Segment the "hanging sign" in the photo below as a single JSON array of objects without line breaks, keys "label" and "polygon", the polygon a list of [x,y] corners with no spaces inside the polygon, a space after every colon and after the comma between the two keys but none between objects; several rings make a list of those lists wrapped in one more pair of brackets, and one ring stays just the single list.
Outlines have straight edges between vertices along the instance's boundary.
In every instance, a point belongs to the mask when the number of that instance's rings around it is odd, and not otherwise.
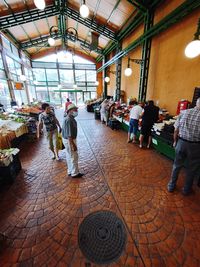
[{"label": "hanging sign", "polygon": [[18,90],[23,90],[23,83],[19,82],[15,82],[15,89]]}]

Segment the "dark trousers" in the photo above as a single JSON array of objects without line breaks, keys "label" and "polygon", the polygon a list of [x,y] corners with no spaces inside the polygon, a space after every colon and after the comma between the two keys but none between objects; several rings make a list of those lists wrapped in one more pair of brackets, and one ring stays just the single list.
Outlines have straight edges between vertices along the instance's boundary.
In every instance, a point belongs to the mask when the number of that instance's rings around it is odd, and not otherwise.
[{"label": "dark trousers", "polygon": [[168,185],[169,188],[175,188],[179,173],[182,167],[185,166],[186,170],[186,177],[184,187],[184,191],[188,193],[191,189],[193,184],[194,177],[199,173],[200,173],[200,143],[190,143],[179,139],[176,146],[175,151],[175,158],[174,162],[170,181]]}]

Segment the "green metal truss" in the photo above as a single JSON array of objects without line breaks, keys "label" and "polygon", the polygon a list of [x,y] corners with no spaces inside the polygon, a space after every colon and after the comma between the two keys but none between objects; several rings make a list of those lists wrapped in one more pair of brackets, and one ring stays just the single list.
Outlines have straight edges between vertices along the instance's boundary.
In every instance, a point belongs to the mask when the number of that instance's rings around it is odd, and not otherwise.
[{"label": "green metal truss", "polygon": [[30,22],[45,18],[61,14],[73,19],[78,22],[86,26],[109,39],[116,41],[116,33],[108,27],[100,24],[93,19],[89,18],[85,19],[80,16],[79,12],[65,5],[65,1],[57,1],[56,0],[55,5],[50,5],[46,7],[43,11],[37,9],[27,10],[22,12],[9,14],[8,16],[4,16],[0,18],[0,30],[7,29],[12,28],[10,27],[16,26]]},{"label": "green metal truss", "polygon": [[[39,46],[37,47],[43,46],[48,43],[48,39],[50,36],[51,35],[48,35],[40,37],[36,38],[30,40],[32,41],[22,42],[20,45],[21,49],[24,50],[28,49],[29,48]],[[75,43],[77,40],[81,45],[81,46],[87,49],[90,49],[90,43],[87,42],[81,39],[75,39],[74,36],[69,33],[66,34],[66,39],[67,39]],[[52,33],[52,36],[55,40],[62,39],[62,35],[59,33]],[[97,49],[93,51],[95,51],[99,54],[102,54],[102,50],[101,48],[97,48]]]},{"label": "green metal truss", "polygon": [[115,63],[115,61],[124,56],[125,56],[140,45],[148,38],[150,38],[160,33],[179,21],[184,17],[189,14],[193,11],[200,7],[200,0],[187,0],[179,6],[155,25],[144,33],[144,34],[137,39],[131,43],[124,49],[117,54],[111,59],[105,63],[102,67],[97,70],[97,72],[100,72],[107,67]]},{"label": "green metal truss", "polygon": [[9,28],[23,24],[41,19],[57,15],[59,14],[59,12],[55,6],[51,5],[49,6],[48,6],[43,10],[36,9],[32,10],[28,10],[18,13],[13,13],[9,15],[0,17],[0,30],[8,29]]}]

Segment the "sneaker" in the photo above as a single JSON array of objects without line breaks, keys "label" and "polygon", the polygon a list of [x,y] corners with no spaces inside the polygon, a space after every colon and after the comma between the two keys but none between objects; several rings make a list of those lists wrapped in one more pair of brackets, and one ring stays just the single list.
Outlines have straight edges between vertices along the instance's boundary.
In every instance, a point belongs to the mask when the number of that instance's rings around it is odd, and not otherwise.
[{"label": "sneaker", "polygon": [[71,173],[68,173],[68,176],[71,176]]},{"label": "sneaker", "polygon": [[70,176],[73,178],[80,178],[85,174],[79,173],[78,174],[74,176]]},{"label": "sneaker", "polygon": [[139,148],[142,148],[142,145],[139,145]]},{"label": "sneaker", "polygon": [[168,192],[172,193],[172,191],[173,193],[176,188],[176,186],[170,185],[169,184],[167,188]]},{"label": "sneaker", "polygon": [[52,160],[55,160],[55,156],[54,157],[53,155]]},{"label": "sneaker", "polygon": [[167,191],[171,193],[174,192],[175,188],[170,187],[166,188],[169,190]]}]

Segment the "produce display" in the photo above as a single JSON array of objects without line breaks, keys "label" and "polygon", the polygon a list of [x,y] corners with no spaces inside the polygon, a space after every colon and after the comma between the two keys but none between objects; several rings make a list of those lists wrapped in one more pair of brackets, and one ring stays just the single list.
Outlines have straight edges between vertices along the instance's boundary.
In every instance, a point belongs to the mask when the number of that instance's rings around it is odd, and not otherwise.
[{"label": "produce display", "polygon": [[18,152],[19,154],[19,149],[15,148],[11,148],[9,149],[0,149],[0,166],[8,166],[13,160],[13,156],[17,154]]}]

